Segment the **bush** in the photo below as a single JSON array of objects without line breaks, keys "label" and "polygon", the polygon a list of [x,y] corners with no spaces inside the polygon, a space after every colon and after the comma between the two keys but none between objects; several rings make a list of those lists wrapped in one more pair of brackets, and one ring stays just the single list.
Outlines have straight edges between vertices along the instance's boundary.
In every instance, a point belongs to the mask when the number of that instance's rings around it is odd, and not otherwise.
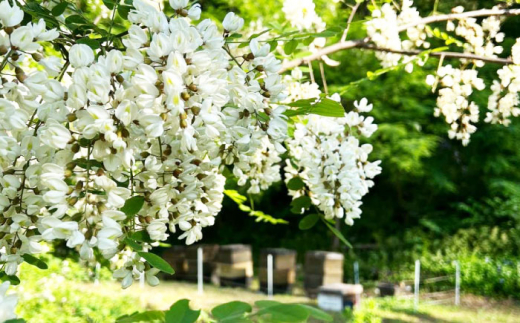
[{"label": "bush", "polygon": [[422,289],[435,290],[453,288],[455,281],[455,271],[454,260],[459,261],[461,269],[461,288],[463,292],[492,297],[511,297],[520,300],[520,265],[518,261],[520,236],[517,229],[500,229],[496,227],[482,227],[459,230],[455,235],[449,237],[437,238],[418,230],[410,230],[403,239],[392,238],[378,244],[387,247],[378,249],[365,251],[361,250],[351,250],[346,254],[345,271],[348,281],[353,281],[353,272],[352,265],[354,261],[358,261],[360,265],[360,274],[363,285],[368,281],[382,281],[399,282],[405,280],[414,280],[414,263],[417,258],[421,261],[421,278],[445,276],[452,276],[447,282],[421,286]]},{"label": "bush", "polygon": [[94,289],[86,283],[92,283],[94,274],[88,269],[74,261],[62,259],[46,255],[45,260],[49,267],[47,270],[42,270],[25,263],[21,266],[20,274],[21,284],[16,287],[19,300],[17,308],[17,314],[29,322],[83,322],[87,321],[94,322],[110,322],[122,315],[141,309],[140,300],[131,296],[115,296],[109,290],[121,287],[112,284],[108,281],[111,276],[107,269],[101,268],[98,275],[100,282],[99,288]]}]

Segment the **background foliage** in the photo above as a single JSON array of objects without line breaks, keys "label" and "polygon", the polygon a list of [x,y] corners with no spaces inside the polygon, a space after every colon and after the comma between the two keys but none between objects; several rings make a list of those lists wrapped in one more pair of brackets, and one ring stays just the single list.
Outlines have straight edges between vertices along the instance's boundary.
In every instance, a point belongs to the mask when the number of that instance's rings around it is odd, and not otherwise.
[{"label": "background foliage", "polygon": [[[365,97],[374,104],[373,115],[380,128],[371,141],[374,146],[374,158],[382,160],[383,173],[375,179],[376,185],[364,200],[362,217],[351,227],[343,227],[342,231],[355,246],[353,250],[342,249],[347,254],[345,271],[347,280],[352,278],[352,261],[360,261],[362,279],[381,280],[413,277],[413,261],[420,258],[423,262],[422,269],[432,275],[442,275],[453,271],[452,261],[457,259],[462,263],[463,289],[479,294],[520,297],[520,282],[518,264],[520,253],[520,220],[518,212],[520,197],[520,151],[517,144],[520,138],[520,124],[516,119],[508,128],[481,123],[469,146],[465,147],[447,137],[447,126],[442,119],[433,117],[436,96],[429,92],[424,80],[427,74],[433,73],[438,68],[438,60],[431,58],[423,68],[416,67],[411,75],[400,70],[387,73],[372,81],[367,80],[356,86],[344,87],[350,83],[367,77],[367,72],[381,68],[372,52],[355,49],[335,54],[332,58],[342,62],[338,68],[326,67],[325,74],[331,92],[340,91],[345,106],[351,106],[354,100]],[[333,236],[322,226],[316,226],[312,230],[295,233],[301,216],[291,214],[287,195],[284,187],[277,185],[261,196],[253,197],[257,208],[271,215],[288,220],[289,225],[256,224],[253,219],[246,216],[228,199],[216,225],[205,232],[205,243],[251,243],[256,251],[265,247],[280,246],[297,249],[302,261],[305,250],[330,249]],[[229,10],[236,11],[252,24],[263,18],[264,28],[283,22],[282,1],[272,0],[263,1],[261,6],[254,0],[203,0],[200,4],[209,10],[210,15],[220,18]],[[343,11],[333,11],[331,1],[316,0],[316,9],[330,27],[345,25],[348,11],[345,4],[339,4]],[[493,1],[438,1],[438,11],[445,12],[458,5],[462,5],[468,10],[491,7],[497,3]],[[520,17],[510,17],[501,28],[507,34],[503,47],[508,48],[520,34]],[[484,116],[489,93],[485,90],[473,95]],[[348,39],[355,39],[365,36],[361,23],[354,21]],[[436,1],[415,1],[424,16],[432,12]],[[488,65],[480,73],[489,83],[495,77],[498,66]],[[359,18],[370,13],[364,4],[359,10]],[[317,82],[322,83],[320,76],[316,73]],[[313,69],[319,71],[317,62]]]}]

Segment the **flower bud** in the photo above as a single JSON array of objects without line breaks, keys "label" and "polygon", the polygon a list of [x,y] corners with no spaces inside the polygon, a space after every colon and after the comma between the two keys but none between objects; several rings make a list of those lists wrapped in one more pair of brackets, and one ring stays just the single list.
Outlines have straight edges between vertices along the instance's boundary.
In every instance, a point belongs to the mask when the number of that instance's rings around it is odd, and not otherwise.
[{"label": "flower bud", "polygon": [[73,173],[70,169],[66,169],[65,171],[64,169],[64,177],[67,178],[71,177],[73,174]]},{"label": "flower bud", "polygon": [[72,197],[68,199],[68,204],[71,206],[75,205],[78,201],[78,197]]},{"label": "flower bud", "polygon": [[15,73],[17,78],[20,82],[24,82],[27,77],[22,68],[21,68],[17,66],[15,69]]},{"label": "flower bud", "polygon": [[199,115],[199,114],[201,110],[201,108],[197,106],[195,106],[191,108],[192,112],[195,116]]},{"label": "flower bud", "polygon": [[75,188],[77,191],[81,191],[82,190],[84,185],[83,181],[78,181],[76,184]]},{"label": "flower bud", "polygon": [[33,59],[37,62],[38,62],[43,58],[41,54],[34,52],[36,53],[32,53],[31,55]]},{"label": "flower bud", "polygon": [[229,12],[225,17],[222,24],[226,32],[235,32],[239,30],[243,27],[244,23],[244,19],[240,18],[239,16],[232,12]]},{"label": "flower bud", "polygon": [[194,92],[197,92],[198,91],[198,87],[194,84],[193,83],[189,85],[188,88],[189,89]]},{"label": "flower bud", "polygon": [[80,149],[80,148],[79,144],[76,143],[72,145],[71,150],[74,153],[78,153]]},{"label": "flower bud", "polygon": [[189,93],[185,92],[183,92],[181,93],[181,97],[184,101],[188,101],[190,98],[191,97]]},{"label": "flower bud", "polygon": [[121,74],[117,74],[119,75],[116,75],[116,79],[119,83],[123,83],[124,82],[124,78]]},{"label": "flower bud", "polygon": [[66,169],[68,169],[72,170],[76,167],[76,163],[73,161],[66,164]]}]

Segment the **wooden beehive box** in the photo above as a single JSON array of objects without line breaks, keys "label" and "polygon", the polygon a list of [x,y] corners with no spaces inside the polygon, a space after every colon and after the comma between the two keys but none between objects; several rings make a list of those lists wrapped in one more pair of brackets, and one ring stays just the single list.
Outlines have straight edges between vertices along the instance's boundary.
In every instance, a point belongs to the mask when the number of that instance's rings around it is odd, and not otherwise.
[{"label": "wooden beehive box", "polygon": [[360,300],[361,296],[363,292],[363,286],[358,284],[353,285],[353,284],[334,283],[326,285],[320,287],[318,291],[318,305],[321,309],[329,311],[341,312],[347,307],[353,308]]},{"label": "wooden beehive box", "polygon": [[171,267],[175,270],[175,275],[170,275],[166,274],[163,278],[167,280],[171,279],[178,280],[186,279],[188,272],[188,263],[186,257],[186,252],[187,246],[173,246],[166,250],[162,255],[163,259],[169,263]]},{"label": "wooden beehive box", "polygon": [[316,297],[320,286],[336,283],[343,283],[343,262],[344,258],[342,254],[334,252],[318,251],[310,251],[306,253],[304,271],[305,276],[304,279],[304,287],[307,293],[311,297]]},{"label": "wooden beehive box", "polygon": [[260,258],[258,270],[261,291],[267,292],[267,258],[270,253],[273,257],[273,293],[284,293],[291,292],[296,278],[296,251],[282,248],[272,248],[270,249],[262,249],[260,253]]},{"label": "wooden beehive box", "polygon": [[220,246],[215,259],[216,265],[216,274],[218,277],[221,286],[238,287],[249,287],[253,276],[253,267],[251,247],[250,245],[236,244],[228,245]]},{"label": "wooden beehive box", "polygon": [[216,269],[215,260],[219,247],[218,245],[214,244],[202,244],[200,245],[191,245],[186,248],[187,270],[187,275],[186,279],[190,281],[197,281],[198,274],[197,257],[198,249],[202,247],[203,253],[203,278],[205,282],[215,282],[215,273]]}]

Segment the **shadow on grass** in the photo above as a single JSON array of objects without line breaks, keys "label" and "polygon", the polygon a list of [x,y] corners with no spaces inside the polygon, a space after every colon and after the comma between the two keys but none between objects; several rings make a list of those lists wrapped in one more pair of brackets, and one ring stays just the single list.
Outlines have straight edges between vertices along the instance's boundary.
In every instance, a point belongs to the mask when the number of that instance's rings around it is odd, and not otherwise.
[{"label": "shadow on grass", "polygon": [[[398,308],[389,308],[385,309],[397,313],[401,313],[419,319],[420,322],[430,322],[451,323],[455,323],[460,321],[454,320],[450,320],[440,319],[429,314],[421,312],[417,312],[412,309]],[[386,323],[390,323],[409,322],[409,321],[401,319],[393,319],[385,318],[383,314],[382,320]]]}]

